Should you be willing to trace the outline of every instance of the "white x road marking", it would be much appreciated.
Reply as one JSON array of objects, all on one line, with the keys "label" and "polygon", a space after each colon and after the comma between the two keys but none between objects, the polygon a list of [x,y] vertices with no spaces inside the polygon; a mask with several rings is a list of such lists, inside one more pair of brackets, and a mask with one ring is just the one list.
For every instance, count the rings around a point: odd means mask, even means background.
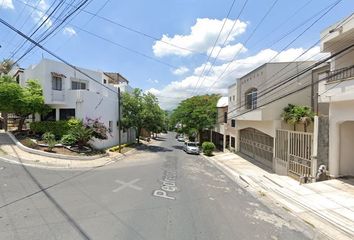
[{"label": "white x road marking", "polygon": [[143,189],[140,187],[133,184],[137,182],[141,180],[140,179],[136,179],[134,180],[133,180],[129,182],[119,181],[121,180],[115,180],[115,182],[120,184],[123,185],[113,190],[112,192],[117,192],[125,188],[129,187],[134,189],[137,190],[141,191]]}]

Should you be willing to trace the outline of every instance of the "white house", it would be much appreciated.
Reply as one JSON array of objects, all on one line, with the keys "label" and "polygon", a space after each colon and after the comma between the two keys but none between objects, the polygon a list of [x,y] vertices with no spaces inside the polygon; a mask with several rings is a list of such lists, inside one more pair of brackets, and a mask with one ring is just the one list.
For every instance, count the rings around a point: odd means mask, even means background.
[{"label": "white house", "polygon": [[[320,82],[318,88],[319,100],[319,105],[328,105],[329,127],[329,159],[328,168],[331,175],[335,177],[346,175],[354,175],[354,84],[354,46],[331,59],[330,66],[330,71],[324,72],[319,78],[325,80]],[[331,55],[335,54],[354,44],[354,15],[351,16],[329,27],[321,32],[321,51],[331,53]]]},{"label": "white house", "polygon": [[[18,68],[14,69],[10,72],[21,85],[25,85],[28,79],[35,79],[39,81],[42,86],[45,103],[51,107],[52,111],[46,116],[36,116],[37,120],[64,120],[73,117],[84,120],[88,118],[94,119],[99,118],[109,129],[109,136],[107,140],[94,140],[92,143],[94,147],[99,148],[110,147],[119,143],[117,121],[118,123],[118,95],[117,91],[119,86],[122,92],[131,90],[127,80],[118,73],[108,73],[81,68],[77,68],[86,74],[83,74],[69,66],[60,62],[48,59],[43,59],[37,65],[32,65],[25,69]],[[131,142],[135,141],[135,133],[134,129],[122,130],[121,137],[122,143]]]}]

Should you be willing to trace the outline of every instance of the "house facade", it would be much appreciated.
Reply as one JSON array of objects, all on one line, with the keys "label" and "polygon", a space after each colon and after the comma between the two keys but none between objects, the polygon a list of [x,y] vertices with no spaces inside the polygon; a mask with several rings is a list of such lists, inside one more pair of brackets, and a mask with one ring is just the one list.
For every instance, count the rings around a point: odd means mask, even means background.
[{"label": "house facade", "polygon": [[[51,112],[45,116],[36,116],[36,121],[48,121],[65,120],[72,117],[84,120],[87,118],[95,119],[99,118],[109,130],[108,140],[93,140],[92,145],[97,148],[104,148],[119,144],[118,135],[118,129],[117,125],[118,121],[118,86],[122,92],[127,91],[132,91],[126,79],[117,73],[108,73],[81,68],[77,68],[84,74],[63,63],[48,59],[43,59],[37,65],[32,65],[25,69],[13,69],[10,73],[23,87],[28,79],[34,79],[39,81],[43,89],[43,93],[46,104],[52,108]],[[124,129],[121,133],[122,144],[135,141],[135,133],[134,129]]]},{"label": "house facade", "polygon": [[[327,168],[332,176],[337,177],[339,176],[354,175],[354,84],[354,47],[350,47],[354,42],[354,15],[334,24],[321,32],[321,51],[336,56],[331,59],[330,64],[330,69],[324,72],[319,76],[318,95],[318,102],[319,106],[327,110],[322,113],[328,115],[329,125],[329,160]],[[346,48],[349,48],[338,55],[335,55]]]},{"label": "house facade", "polygon": [[[307,60],[306,62],[288,62],[266,63],[236,80],[236,84],[230,86],[229,90],[232,100],[234,92],[236,97],[236,102],[229,103],[228,120],[228,134],[230,137],[230,145],[229,149],[242,153],[271,169],[275,170],[274,154],[276,131],[278,129],[293,130],[293,127],[282,121],[281,115],[284,108],[289,104],[311,106],[311,88],[306,88],[294,94],[289,94],[299,89],[312,81],[312,73],[311,71],[293,79],[291,78],[295,75],[315,63]],[[298,124],[297,130],[303,131],[302,126]],[[236,142],[231,141],[233,137]],[[312,130],[310,125],[310,131]]]},{"label": "house facade", "polygon": [[215,145],[218,150],[223,151],[225,150],[226,144],[225,140],[226,140],[227,117],[228,109],[228,97],[222,97],[218,100],[217,105],[217,121],[214,127],[211,131],[211,140]]}]

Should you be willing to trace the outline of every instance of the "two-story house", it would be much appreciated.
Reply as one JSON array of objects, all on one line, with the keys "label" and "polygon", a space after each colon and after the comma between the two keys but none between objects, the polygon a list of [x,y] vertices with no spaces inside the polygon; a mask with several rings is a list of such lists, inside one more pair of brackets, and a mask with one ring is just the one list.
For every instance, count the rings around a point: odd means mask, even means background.
[{"label": "two-story house", "polygon": [[[118,87],[120,87],[122,92],[131,90],[127,80],[118,73],[108,73],[81,68],[77,68],[82,72],[80,72],[65,64],[60,62],[48,59],[43,59],[38,64],[32,65],[25,69],[20,68],[14,69],[9,73],[18,81],[19,85],[25,85],[28,79],[34,79],[39,81],[43,89],[43,93],[46,104],[52,108],[51,112],[45,116],[36,116],[36,121],[47,121],[64,120],[73,117],[84,120],[87,118],[95,119],[99,118],[106,126],[109,130],[109,136],[107,140],[97,141],[93,141],[93,145],[97,148],[104,148],[118,144],[118,129],[117,125],[118,119]],[[121,133],[122,143],[131,142],[135,141],[135,131],[132,129],[124,130]]]},{"label": "two-story house", "polygon": [[307,88],[294,94],[288,95],[290,93],[311,82],[312,78],[312,73],[311,71],[291,80],[291,78],[314,63],[310,61],[304,62],[288,62],[266,63],[243,76],[236,81],[237,97],[236,105],[233,110],[229,109],[229,120],[231,125],[235,127],[235,150],[240,152],[248,156],[266,166],[273,169],[274,141],[276,129],[287,129],[292,130],[292,127],[282,121],[281,116],[283,110],[289,103],[297,105],[304,105],[311,106],[311,88]]},{"label": "two-story house", "polygon": [[321,32],[321,51],[335,55],[330,62],[330,70],[320,75],[318,89],[318,102],[319,106],[328,111],[329,121],[329,157],[328,168],[331,175],[335,177],[346,175],[354,176],[354,83],[354,14],[327,28]]},{"label": "two-story house", "polygon": [[218,150],[223,151],[225,151],[224,150],[226,146],[225,139],[226,141],[226,134],[225,136],[226,130],[227,121],[228,103],[228,97],[221,97],[218,101],[216,106],[217,110],[217,121],[214,127],[211,132],[211,140],[215,145]]}]

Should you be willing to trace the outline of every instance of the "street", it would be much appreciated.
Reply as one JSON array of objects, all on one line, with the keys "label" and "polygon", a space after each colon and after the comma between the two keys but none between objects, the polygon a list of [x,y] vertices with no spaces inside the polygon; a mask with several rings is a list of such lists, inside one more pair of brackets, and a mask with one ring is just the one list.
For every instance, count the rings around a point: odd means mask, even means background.
[{"label": "street", "polygon": [[241,187],[236,184],[201,156],[186,154],[182,149],[183,144],[176,141],[174,134],[169,133],[158,138],[156,142],[119,161],[109,165],[90,169],[72,170],[35,168],[0,162],[0,239],[127,239],[176,239],[181,240],[204,239],[306,239],[305,235],[294,227],[287,217],[277,215]]}]

